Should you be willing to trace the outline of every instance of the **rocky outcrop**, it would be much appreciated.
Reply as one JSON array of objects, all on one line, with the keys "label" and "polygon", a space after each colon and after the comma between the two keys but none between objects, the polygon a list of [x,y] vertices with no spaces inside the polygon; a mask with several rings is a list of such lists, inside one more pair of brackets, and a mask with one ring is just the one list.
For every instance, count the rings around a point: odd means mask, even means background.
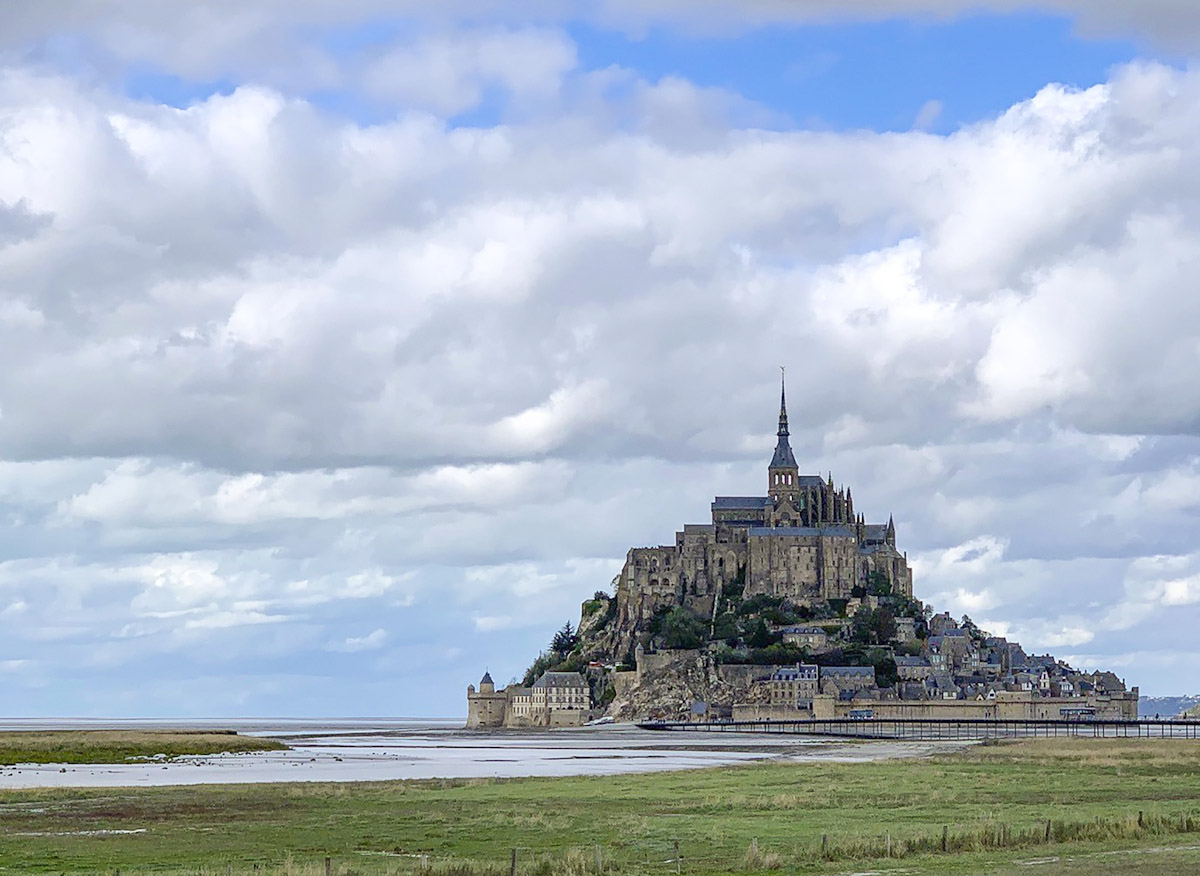
[{"label": "rocky outcrop", "polygon": [[638,669],[635,681],[612,702],[607,713],[621,721],[686,719],[691,715],[694,704],[705,703],[709,715],[730,714],[734,704],[764,702],[767,695],[766,687],[756,681],[775,667],[723,667],[717,664],[712,655],[704,650],[643,655],[643,665],[649,664],[650,668]]}]

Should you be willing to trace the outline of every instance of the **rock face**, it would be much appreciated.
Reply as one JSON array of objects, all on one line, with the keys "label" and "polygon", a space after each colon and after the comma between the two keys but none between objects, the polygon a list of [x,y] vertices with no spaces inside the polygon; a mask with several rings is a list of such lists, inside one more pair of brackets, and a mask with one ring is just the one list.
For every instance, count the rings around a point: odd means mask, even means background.
[{"label": "rock face", "polygon": [[[583,603],[579,624],[576,632],[579,637],[583,656],[590,661],[609,662],[615,658],[617,649],[615,617],[616,609],[615,599],[597,592],[596,598]],[[616,587],[616,578],[612,585]]]},{"label": "rock face", "polygon": [[644,668],[628,675],[634,676],[622,695],[618,694],[608,712],[619,720],[683,720],[693,715],[693,708],[703,703],[706,716],[729,715],[734,703],[765,702],[766,690],[754,682],[769,673],[774,667],[727,667],[718,665],[712,654],[703,650],[684,650],[641,655]]}]

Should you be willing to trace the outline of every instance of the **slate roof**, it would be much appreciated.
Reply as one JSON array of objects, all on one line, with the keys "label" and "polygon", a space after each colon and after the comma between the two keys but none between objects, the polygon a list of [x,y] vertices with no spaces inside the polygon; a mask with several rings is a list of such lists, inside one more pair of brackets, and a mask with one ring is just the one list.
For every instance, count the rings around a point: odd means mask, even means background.
[{"label": "slate roof", "polygon": [[781,435],[770,464],[770,468],[786,467],[787,468],[796,468],[797,464],[786,435]]},{"label": "slate roof", "polygon": [[837,677],[868,677],[872,679],[875,677],[875,666],[829,666],[827,667],[821,667],[821,674]]},{"label": "slate roof", "polygon": [[725,497],[717,496],[712,503],[713,510],[760,510],[767,506],[769,499],[765,497]]},{"label": "slate roof", "polygon": [[492,677],[490,676],[490,672],[486,671],[481,680],[480,684],[494,684]]},{"label": "slate roof", "polygon": [[916,656],[899,655],[894,658],[897,667],[907,666],[910,667],[927,667],[931,665],[928,660],[922,657]]},{"label": "slate roof", "polygon": [[808,680],[815,680],[818,675],[818,667],[814,665],[803,664],[795,667],[780,667],[775,670],[769,678],[773,681],[791,681],[803,679]]},{"label": "slate roof", "polygon": [[542,688],[585,687],[588,682],[577,672],[546,672],[534,683],[533,687]]}]

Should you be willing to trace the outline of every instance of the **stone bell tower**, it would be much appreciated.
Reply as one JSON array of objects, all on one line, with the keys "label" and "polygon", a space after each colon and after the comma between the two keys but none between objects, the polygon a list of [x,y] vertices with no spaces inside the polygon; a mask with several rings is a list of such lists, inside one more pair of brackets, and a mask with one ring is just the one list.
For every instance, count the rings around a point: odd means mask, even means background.
[{"label": "stone bell tower", "polygon": [[786,407],[786,388],[781,366],[781,406],[779,418],[777,445],[768,469],[769,525],[776,527],[792,527],[801,525],[803,506],[798,467],[789,442],[788,417]]}]

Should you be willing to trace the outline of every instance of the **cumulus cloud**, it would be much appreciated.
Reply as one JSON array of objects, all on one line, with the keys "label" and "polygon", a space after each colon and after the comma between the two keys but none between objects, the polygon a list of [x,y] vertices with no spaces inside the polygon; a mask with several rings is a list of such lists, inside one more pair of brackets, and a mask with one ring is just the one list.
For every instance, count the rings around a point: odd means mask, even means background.
[{"label": "cumulus cloud", "polygon": [[1006,13],[1047,12],[1071,17],[1084,34],[1103,36],[1135,36],[1175,48],[1195,50],[1200,39],[1200,11],[1188,0],[1147,0],[1136,5],[1091,2],[1087,0],[859,0],[851,4],[830,0],[751,0],[708,3],[684,0],[606,0],[601,17],[612,24],[629,27],[664,22],[693,31],[707,32],[719,27],[748,27],[782,23],[795,24],[858,21],[878,21],[912,17],[937,20],[981,12]]},{"label": "cumulus cloud", "polygon": [[413,108],[425,108],[442,115],[452,115],[480,104],[488,87],[500,87],[517,100],[552,98],[558,93],[563,78],[577,63],[574,43],[558,30],[522,30],[487,30],[451,37],[428,37],[414,44],[395,47],[372,59],[358,75],[362,88],[373,97]]},{"label": "cumulus cloud", "polygon": [[[794,443],[806,470],[833,470],[874,520],[894,511],[924,599],[1044,648],[1088,646],[1089,658],[1177,647],[1189,636],[1197,596],[1195,547],[1200,307],[1191,289],[1197,259],[1200,75],[1151,64],[1130,65],[1086,92],[1051,85],[1001,116],[949,134],[763,130],[736,96],[673,79],[645,83],[626,71],[580,71],[573,47],[555,30],[514,31],[495,18],[462,39],[492,46],[461,79],[431,77],[420,94],[403,85],[460,51],[441,33],[400,58],[380,53],[380,97],[411,105],[374,124],[331,116],[282,85],[248,85],[180,109],[132,99],[28,61],[0,74],[0,400],[1,626],[8,660],[103,670],[153,661],[166,674],[216,676],[223,661],[253,661],[246,684],[268,711],[292,694],[348,696],[320,683],[330,651],[373,654],[364,684],[395,682],[417,711],[458,711],[460,680],[488,661],[507,677],[617,571],[628,545],[672,541],[675,526],[704,518],[711,495],[758,491],[772,441],[776,365],[788,362]],[[493,82],[531,104],[527,117],[471,127],[440,118],[478,103]],[[183,25],[145,11],[74,22],[93,36]],[[255,33],[263,7],[247,7],[225,24],[234,42]],[[31,6],[10,39],[33,41],[47,26]],[[295,8],[318,22],[329,9],[313,2]],[[46,706],[30,672],[27,703]],[[159,703],[179,702],[168,689],[148,686]],[[212,708],[243,708],[232,693]]]},{"label": "cumulus cloud", "polygon": [[[1,44],[23,51],[55,37],[60,45],[66,38],[76,53],[86,47],[123,62],[148,61],[185,76],[216,79],[249,74],[311,85],[335,83],[343,75],[339,65],[311,34],[332,28],[350,29],[367,22],[379,22],[384,28],[401,16],[433,27],[464,23],[485,27],[501,26],[519,19],[512,5],[489,0],[454,0],[433,4],[402,0],[212,0],[202,6],[179,8],[122,0],[83,3],[76,0],[45,0],[36,4],[9,4],[0,16]],[[553,24],[580,19],[638,34],[654,24],[702,34],[782,24],[889,20],[914,17],[937,21],[986,11],[999,14],[1039,12],[1071,17],[1085,36],[1133,36],[1175,49],[1195,50],[1200,43],[1200,12],[1190,0],[1143,0],[1139,4],[1097,3],[1086,0],[859,0],[851,4],[834,0],[604,0],[600,3],[580,3],[575,0],[535,0],[520,6],[519,21]],[[434,51],[422,73],[444,85],[459,78],[445,67],[451,56]],[[40,51],[53,54],[53,44]]]}]

